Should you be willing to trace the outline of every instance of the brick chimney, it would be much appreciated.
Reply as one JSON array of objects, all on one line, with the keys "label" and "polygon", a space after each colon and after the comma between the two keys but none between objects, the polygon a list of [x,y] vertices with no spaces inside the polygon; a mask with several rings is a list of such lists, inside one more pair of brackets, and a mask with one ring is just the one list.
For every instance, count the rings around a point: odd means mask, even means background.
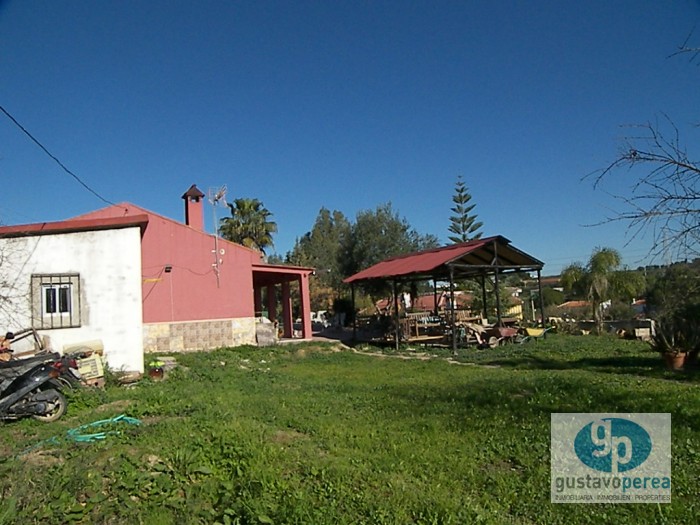
[{"label": "brick chimney", "polygon": [[181,196],[185,201],[185,223],[189,226],[200,231],[204,231],[203,206],[202,199],[205,195],[194,184]]}]

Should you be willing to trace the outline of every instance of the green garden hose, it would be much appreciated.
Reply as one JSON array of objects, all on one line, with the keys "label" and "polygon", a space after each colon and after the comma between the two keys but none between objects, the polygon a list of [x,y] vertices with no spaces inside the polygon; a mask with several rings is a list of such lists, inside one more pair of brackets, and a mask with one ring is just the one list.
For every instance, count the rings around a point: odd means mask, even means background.
[{"label": "green garden hose", "polygon": [[94,433],[82,433],[85,429],[102,426],[115,423],[121,423],[121,422],[133,425],[141,425],[141,420],[121,414],[110,419],[101,420],[86,424],[80,426],[70,430],[66,433],[66,437],[70,440],[77,442],[91,442],[105,439],[108,435],[119,434],[119,430],[113,430]]},{"label": "green garden hose", "polygon": [[85,430],[113,424],[124,423],[137,426],[142,423],[139,419],[131,417],[122,414],[109,419],[100,420],[90,423],[85,424],[67,431],[64,437],[54,436],[38,443],[22,451],[19,456],[24,455],[46,444],[50,444],[57,445],[63,440],[85,443],[93,442],[106,439],[110,435],[119,434],[120,430],[109,430],[100,432],[88,433],[84,433]]}]

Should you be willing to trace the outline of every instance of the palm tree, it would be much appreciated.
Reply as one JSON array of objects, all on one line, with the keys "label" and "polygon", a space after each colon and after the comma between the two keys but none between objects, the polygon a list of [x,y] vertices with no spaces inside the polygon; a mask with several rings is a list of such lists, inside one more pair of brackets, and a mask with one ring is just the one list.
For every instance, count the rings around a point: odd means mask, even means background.
[{"label": "palm tree", "polygon": [[272,234],[277,232],[277,223],[269,220],[273,214],[264,207],[263,203],[257,199],[240,198],[228,204],[231,211],[231,217],[221,218],[219,232],[224,239],[261,251],[265,255],[265,248],[273,246]]},{"label": "palm tree", "polygon": [[617,250],[610,248],[595,248],[586,266],[579,263],[574,263],[568,266],[562,271],[561,280],[564,287],[567,291],[584,296],[591,304],[597,333],[601,334],[603,327],[602,305],[605,301],[617,298],[632,298],[637,293],[641,292],[644,286],[643,277],[638,273],[620,270],[622,258]]}]

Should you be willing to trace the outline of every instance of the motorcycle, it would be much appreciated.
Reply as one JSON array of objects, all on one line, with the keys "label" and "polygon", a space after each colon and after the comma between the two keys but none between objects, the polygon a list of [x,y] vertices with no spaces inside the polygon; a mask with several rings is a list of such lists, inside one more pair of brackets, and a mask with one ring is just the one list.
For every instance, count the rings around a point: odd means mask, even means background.
[{"label": "motorcycle", "polygon": [[30,416],[40,421],[51,422],[58,420],[65,412],[67,408],[67,401],[61,390],[70,380],[66,375],[70,373],[71,359],[62,357],[57,353],[48,353],[29,358],[0,362],[0,419],[17,419],[21,417]]}]

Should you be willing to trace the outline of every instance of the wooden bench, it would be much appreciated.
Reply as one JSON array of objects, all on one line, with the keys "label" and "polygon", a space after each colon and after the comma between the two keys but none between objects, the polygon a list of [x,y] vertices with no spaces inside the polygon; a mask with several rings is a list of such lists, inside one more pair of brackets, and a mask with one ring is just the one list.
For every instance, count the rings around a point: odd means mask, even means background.
[{"label": "wooden bench", "polygon": [[437,341],[443,339],[444,334],[434,332],[442,332],[443,324],[435,319],[430,312],[418,312],[414,313],[407,313],[405,317],[401,318],[399,322],[403,340],[410,342],[414,342]]}]

